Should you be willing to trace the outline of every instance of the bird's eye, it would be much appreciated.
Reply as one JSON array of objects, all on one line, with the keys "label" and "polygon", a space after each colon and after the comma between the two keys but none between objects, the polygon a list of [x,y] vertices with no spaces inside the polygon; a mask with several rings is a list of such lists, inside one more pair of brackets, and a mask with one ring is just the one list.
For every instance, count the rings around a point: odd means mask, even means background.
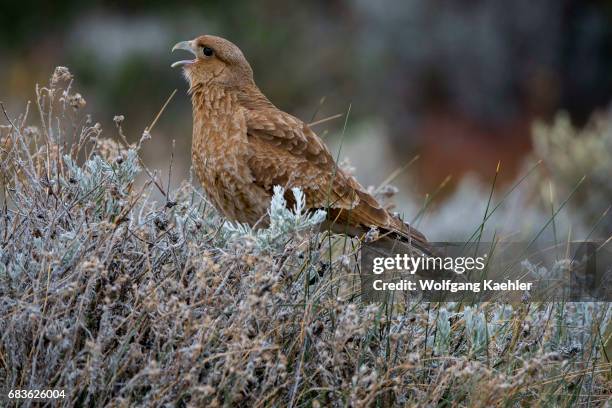
[{"label": "bird's eye", "polygon": [[204,55],[208,57],[212,56],[214,52],[212,48],[205,46],[201,48]]}]

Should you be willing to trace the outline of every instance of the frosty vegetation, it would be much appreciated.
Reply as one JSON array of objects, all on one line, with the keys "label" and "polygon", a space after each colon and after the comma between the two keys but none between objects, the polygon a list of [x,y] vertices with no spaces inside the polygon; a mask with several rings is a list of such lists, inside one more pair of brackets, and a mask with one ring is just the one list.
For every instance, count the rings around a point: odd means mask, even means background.
[{"label": "frosty vegetation", "polygon": [[[257,230],[224,221],[189,182],[170,192],[159,174],[147,168],[138,153],[140,143],[128,144],[121,128],[122,117],[116,117],[117,131],[105,130],[82,112],[86,100],[72,90],[72,77],[66,68],[57,68],[48,87],[37,88],[37,100],[18,117],[4,116],[0,136],[1,187],[0,238],[0,389],[65,389],[67,398],[55,402],[58,406],[119,407],[186,406],[389,406],[397,404],[428,406],[511,406],[532,404],[545,406],[604,405],[610,394],[610,356],[605,349],[610,311],[608,305],[594,303],[501,305],[427,304],[403,299],[393,306],[360,303],[355,242],[317,229],[325,213],[305,213],[303,192],[292,190],[297,206],[287,209],[283,190],[277,187],[269,212],[270,226]],[[162,202],[151,201],[153,191],[162,193]],[[143,185],[134,183],[138,174],[146,176]]]},{"label": "frosty vegetation", "polygon": [[[602,217],[602,213],[609,211],[612,201],[612,110],[606,114],[597,114],[583,130],[578,130],[572,126],[568,116],[562,113],[558,115],[553,124],[549,126],[539,122],[534,128],[534,149],[537,156],[543,160],[557,186],[562,186],[560,194],[567,194],[575,182],[585,174],[589,176],[588,180],[576,195],[577,212],[588,225],[599,222],[605,231],[612,233],[612,217]],[[549,189],[544,184],[542,189],[546,195]]]}]

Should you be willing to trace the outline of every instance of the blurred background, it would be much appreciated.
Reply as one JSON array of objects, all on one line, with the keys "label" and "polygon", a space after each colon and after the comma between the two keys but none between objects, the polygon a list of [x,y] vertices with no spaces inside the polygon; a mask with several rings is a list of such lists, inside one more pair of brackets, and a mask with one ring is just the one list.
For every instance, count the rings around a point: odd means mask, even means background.
[{"label": "blurred background", "polygon": [[[507,200],[509,209],[502,216],[514,220],[506,231],[523,230],[522,222],[538,227],[584,174],[589,177],[582,188],[587,189],[565,217],[571,225],[577,212],[581,221],[575,230],[588,231],[595,226],[604,238],[612,231],[612,222],[599,220],[612,201],[610,126],[592,123],[595,114],[606,116],[612,95],[612,1],[544,0],[487,1],[383,0],[289,2],[284,0],[174,2],[156,1],[25,1],[4,3],[0,15],[0,97],[13,117],[24,111],[26,101],[33,99],[34,83],[46,83],[55,66],[66,65],[76,77],[76,86],[87,102],[86,110],[103,126],[107,137],[116,137],[113,116],[125,115],[124,131],[135,142],[174,89],[179,90],[161,118],[143,152],[151,168],[167,169],[173,139],[177,140],[174,178],[177,182],[188,177],[190,163],[191,107],[180,71],[169,66],[182,55],[170,54],[172,44],[204,33],[224,36],[239,45],[254,69],[256,82],[273,103],[309,123],[350,110],[347,129],[343,137],[344,117],[314,126],[341,159],[348,157],[363,185],[377,185],[418,155],[418,160],[392,182],[400,189],[397,208],[410,220],[431,204],[431,215],[418,221],[435,236],[448,238],[459,221],[472,227],[482,220],[498,161],[502,161],[495,188],[511,187],[533,162],[543,158],[546,164],[529,190]],[[583,153],[580,138],[602,142]],[[576,139],[579,160],[563,154]],[[534,125],[541,122],[539,143],[534,143]],[[588,155],[603,154],[602,164]],[[458,236],[466,229],[457,225]]]}]

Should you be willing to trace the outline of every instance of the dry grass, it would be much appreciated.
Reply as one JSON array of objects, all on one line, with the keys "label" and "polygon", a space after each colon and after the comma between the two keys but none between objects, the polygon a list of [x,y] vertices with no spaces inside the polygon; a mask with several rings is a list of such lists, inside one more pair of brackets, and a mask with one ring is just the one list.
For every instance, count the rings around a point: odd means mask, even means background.
[{"label": "dry grass", "polygon": [[[516,307],[488,303],[472,308],[456,304],[421,304],[405,300],[394,307],[361,304],[350,289],[357,280],[353,263],[355,249],[341,238],[313,232],[318,217],[284,209],[279,196],[271,208],[272,227],[257,231],[224,223],[189,182],[172,192],[138,157],[138,146],[125,145],[119,116],[116,120],[120,143],[102,137],[101,127],[81,113],[85,102],[71,90],[72,77],[67,70],[58,67],[47,88],[38,89],[38,101],[20,118],[9,118],[1,131],[2,203],[0,226],[0,390],[17,389],[65,389],[66,397],[48,405],[73,406],[382,406],[405,404],[412,406],[602,406],[609,400],[611,364],[604,353],[603,336],[610,313],[608,304],[526,304]],[[134,186],[134,178],[142,171],[150,177],[143,187]],[[161,203],[149,201],[154,189],[166,196]]]}]

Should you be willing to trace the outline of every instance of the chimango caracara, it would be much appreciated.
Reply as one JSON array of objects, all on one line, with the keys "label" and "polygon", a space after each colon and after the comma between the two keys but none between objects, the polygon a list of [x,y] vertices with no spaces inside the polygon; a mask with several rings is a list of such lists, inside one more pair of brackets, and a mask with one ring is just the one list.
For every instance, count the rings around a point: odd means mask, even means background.
[{"label": "chimango caracara", "polygon": [[[208,197],[220,212],[231,220],[258,226],[266,224],[267,212],[275,184],[286,188],[299,187],[305,193],[307,207],[311,209],[326,208],[331,228],[337,232],[359,236],[374,227],[382,233],[407,242],[422,251],[429,252],[424,236],[387,211],[352,177],[339,168],[322,140],[303,122],[273,105],[255,84],[252,69],[240,49],[230,41],[215,36],[205,35],[192,40],[177,43],[172,50],[184,50],[193,54],[196,58],[174,62],[171,67],[182,66],[188,83],[193,107],[193,125],[192,158],[194,168]],[[287,195],[288,203],[294,198]]]}]

